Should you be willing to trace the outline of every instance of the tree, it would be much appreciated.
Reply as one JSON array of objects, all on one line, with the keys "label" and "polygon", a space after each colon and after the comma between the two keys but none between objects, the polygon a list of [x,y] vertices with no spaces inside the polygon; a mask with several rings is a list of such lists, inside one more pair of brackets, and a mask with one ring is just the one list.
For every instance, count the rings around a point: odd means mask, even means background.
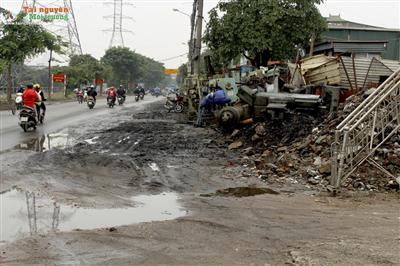
[{"label": "tree", "polygon": [[[2,58],[7,70],[7,78],[8,82],[7,91],[7,98],[10,102],[12,91],[12,77],[11,75],[13,63],[23,63],[27,57],[29,58],[44,52],[51,46],[55,50],[61,51],[63,44],[60,37],[58,37],[50,33],[40,25],[27,22],[24,18],[26,14],[20,13],[9,22],[4,23],[2,22],[0,26],[0,58]],[[10,13],[1,8],[0,12],[3,16],[8,18],[9,14]]]},{"label": "tree", "polygon": [[68,87],[73,88],[80,87],[81,83],[87,85],[92,82],[96,79],[107,79],[110,75],[111,69],[98,60],[92,56],[88,54],[81,55],[75,55],[71,57],[68,67],[64,68],[64,70],[68,77]]},{"label": "tree", "polygon": [[133,51],[128,48],[118,47],[114,47],[107,50],[101,61],[105,64],[111,67],[112,71],[110,82],[112,84],[117,85],[123,82],[129,83],[130,82],[143,82],[149,87],[155,86],[161,83],[165,77],[163,64]]},{"label": "tree", "polygon": [[104,55],[101,60],[104,64],[109,65],[112,69],[111,84],[117,85],[124,81],[127,82],[132,81],[139,76],[140,70],[140,60],[135,52],[130,50],[129,48],[121,47],[113,47],[108,49]]},{"label": "tree", "polygon": [[265,66],[270,59],[281,60],[293,57],[296,45],[306,47],[312,35],[317,36],[325,29],[326,25],[323,18],[315,5],[323,2],[323,0],[233,0],[231,1],[222,1],[216,7],[210,11],[210,19],[206,29],[206,33],[204,39],[208,47],[213,54],[213,58],[218,60],[225,65],[229,64],[230,60],[240,55],[245,56],[255,67]]}]

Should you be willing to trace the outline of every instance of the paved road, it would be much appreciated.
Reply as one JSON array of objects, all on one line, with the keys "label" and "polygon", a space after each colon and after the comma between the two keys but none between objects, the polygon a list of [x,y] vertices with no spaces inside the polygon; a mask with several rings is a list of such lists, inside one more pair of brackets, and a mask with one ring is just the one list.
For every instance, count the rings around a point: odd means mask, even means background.
[{"label": "paved road", "polygon": [[117,112],[121,108],[126,108],[143,105],[152,102],[161,100],[161,98],[155,98],[151,96],[146,96],[144,101],[137,102],[133,102],[133,97],[128,95],[128,100],[123,107],[117,106],[112,109],[108,108],[105,103],[105,99],[98,99],[97,104],[93,110],[89,110],[86,104],[79,105],[77,102],[59,103],[48,104],[46,115],[45,124],[38,127],[36,131],[25,133],[18,124],[18,115],[13,116],[9,111],[0,111],[0,151],[2,151],[13,147],[18,144],[30,139],[61,130],[68,126],[73,125],[83,120],[107,114],[111,112]]}]

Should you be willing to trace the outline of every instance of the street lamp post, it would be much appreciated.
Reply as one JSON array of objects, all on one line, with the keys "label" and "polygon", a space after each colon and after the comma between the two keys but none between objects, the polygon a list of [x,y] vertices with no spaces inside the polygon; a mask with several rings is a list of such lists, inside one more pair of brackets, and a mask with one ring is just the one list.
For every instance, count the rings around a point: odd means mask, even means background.
[{"label": "street lamp post", "polygon": [[191,28],[190,38],[188,44],[188,50],[189,48],[188,57],[188,72],[189,74],[193,74],[192,59],[193,61],[193,26],[194,28],[192,16],[176,8],[173,8],[173,11],[179,13],[180,13],[190,18]]}]

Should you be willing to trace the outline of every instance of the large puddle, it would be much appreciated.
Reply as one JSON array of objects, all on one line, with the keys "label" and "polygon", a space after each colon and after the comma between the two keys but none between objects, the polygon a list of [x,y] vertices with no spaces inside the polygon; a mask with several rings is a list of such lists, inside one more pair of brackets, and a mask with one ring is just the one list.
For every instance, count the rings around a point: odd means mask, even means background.
[{"label": "large puddle", "polygon": [[35,194],[14,189],[14,190],[0,194],[0,243],[4,243],[29,236],[30,235],[45,234],[51,231],[71,231],[75,229],[90,230],[88,229],[107,228],[117,226],[127,225],[144,222],[160,221],[171,220],[186,215],[186,211],[182,209],[178,202],[178,196],[173,193],[165,193],[158,195],[153,195],[139,196],[131,198],[133,207],[106,209],[92,209],[82,208],[59,204],[46,197],[41,197]]},{"label": "large puddle", "polygon": [[75,144],[76,140],[67,133],[54,133],[52,134],[43,135],[40,137],[31,139],[23,143],[16,145],[14,149],[21,150],[29,150],[37,152],[45,152],[54,149],[64,149],[72,146]]}]

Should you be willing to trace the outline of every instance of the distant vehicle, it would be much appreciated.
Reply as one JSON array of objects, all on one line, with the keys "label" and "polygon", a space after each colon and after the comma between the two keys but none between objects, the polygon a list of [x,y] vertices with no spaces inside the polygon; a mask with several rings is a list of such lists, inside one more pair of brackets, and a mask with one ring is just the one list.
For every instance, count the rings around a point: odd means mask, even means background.
[{"label": "distant vehicle", "polygon": [[23,107],[23,101],[22,97],[23,93],[16,93],[15,104],[16,104],[16,108],[17,110],[21,110]]},{"label": "distant vehicle", "polygon": [[115,104],[115,99],[116,101],[115,97],[107,97],[107,104],[109,108],[113,108]]},{"label": "distant vehicle", "polygon": [[23,106],[22,110],[20,111],[19,118],[19,124],[24,131],[25,132],[29,131],[30,129],[35,130],[36,130],[37,123],[36,116],[36,110],[27,106]]},{"label": "distant vehicle", "polygon": [[123,105],[124,101],[125,103],[125,98],[121,96],[119,96],[118,99],[118,103],[119,105]]},{"label": "distant vehicle", "polygon": [[88,105],[89,109],[93,109],[95,105],[95,102],[93,97],[92,96],[88,96],[87,99],[87,107]]}]

